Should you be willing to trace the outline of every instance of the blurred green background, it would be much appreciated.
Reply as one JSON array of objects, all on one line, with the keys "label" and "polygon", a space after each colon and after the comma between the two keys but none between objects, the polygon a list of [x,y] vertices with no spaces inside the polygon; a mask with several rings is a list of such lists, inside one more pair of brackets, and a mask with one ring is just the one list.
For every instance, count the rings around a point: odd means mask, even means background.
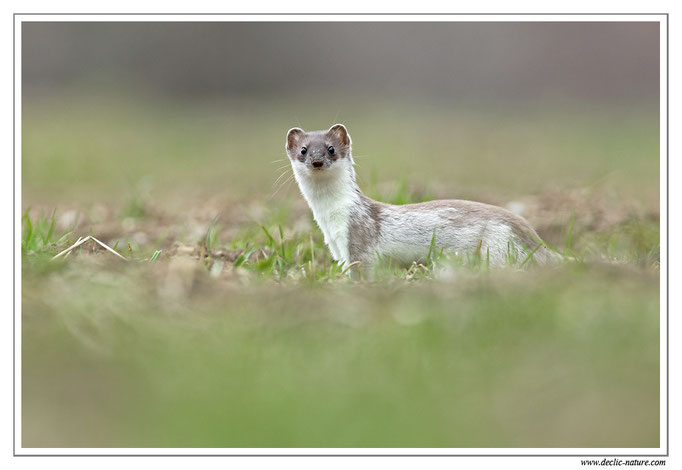
[{"label": "blurred green background", "polygon": [[[655,447],[659,445],[659,36],[658,23],[29,23],[22,24],[22,446],[33,447]],[[509,207],[523,214],[549,243],[580,261],[549,269],[491,271],[468,268],[398,272],[374,282],[351,282],[336,271],[288,170],[283,141],[288,128],[321,129],[342,121],[351,133],[359,183],[369,196],[397,204],[439,197],[474,199]],[[48,259],[89,233],[114,247],[131,261],[124,264],[90,247],[58,263]]]}]

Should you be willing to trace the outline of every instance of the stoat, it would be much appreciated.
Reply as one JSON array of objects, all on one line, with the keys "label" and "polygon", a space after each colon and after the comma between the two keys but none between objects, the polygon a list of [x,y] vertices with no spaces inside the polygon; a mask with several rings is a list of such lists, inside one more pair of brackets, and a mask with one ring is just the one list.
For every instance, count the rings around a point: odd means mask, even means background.
[{"label": "stoat", "polygon": [[502,266],[508,264],[510,259],[521,265],[532,253],[532,259],[540,265],[554,259],[557,255],[545,247],[536,232],[525,219],[501,207],[465,200],[438,200],[413,204],[395,205],[375,201],[363,194],[357,183],[351,148],[351,138],[345,126],[338,123],[326,131],[306,132],[299,128],[293,128],[287,132],[286,149],[300,191],[312,210],[314,218],[324,235],[324,239],[334,259],[345,265],[357,264],[372,265],[379,257],[390,258],[402,264],[424,261],[434,243],[436,250],[455,253],[462,257],[478,254],[491,266]]}]

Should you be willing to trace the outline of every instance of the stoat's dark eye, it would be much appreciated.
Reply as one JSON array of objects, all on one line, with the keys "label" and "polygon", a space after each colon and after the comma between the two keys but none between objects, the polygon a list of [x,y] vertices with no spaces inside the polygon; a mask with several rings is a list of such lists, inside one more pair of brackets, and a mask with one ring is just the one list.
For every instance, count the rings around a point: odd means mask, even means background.
[{"label": "stoat's dark eye", "polygon": [[335,148],[333,146],[329,146],[327,150],[328,150],[329,154],[334,155],[335,151]]},{"label": "stoat's dark eye", "polygon": [[307,153],[307,149],[306,147],[302,147],[300,153],[302,154],[300,155],[305,155]]}]

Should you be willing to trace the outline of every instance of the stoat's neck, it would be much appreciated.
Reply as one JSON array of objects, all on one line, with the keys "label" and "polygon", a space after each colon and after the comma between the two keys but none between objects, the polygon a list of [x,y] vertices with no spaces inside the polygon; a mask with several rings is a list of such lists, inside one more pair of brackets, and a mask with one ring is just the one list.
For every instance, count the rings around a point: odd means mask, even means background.
[{"label": "stoat's neck", "polygon": [[349,250],[348,246],[350,219],[354,206],[360,205],[362,194],[355,180],[355,173],[350,162],[342,166],[338,164],[319,172],[311,172],[304,169],[300,170],[294,165],[294,173],[302,194],[308,203],[313,213],[314,218],[324,235],[325,240],[335,260],[349,263]]},{"label": "stoat's neck", "polygon": [[355,198],[349,196],[359,195],[361,192],[355,180],[355,174],[352,166],[345,167],[347,168],[330,169],[312,173],[308,172],[300,172],[294,167],[295,176],[304,197],[313,211],[335,209],[342,207],[353,202]]}]

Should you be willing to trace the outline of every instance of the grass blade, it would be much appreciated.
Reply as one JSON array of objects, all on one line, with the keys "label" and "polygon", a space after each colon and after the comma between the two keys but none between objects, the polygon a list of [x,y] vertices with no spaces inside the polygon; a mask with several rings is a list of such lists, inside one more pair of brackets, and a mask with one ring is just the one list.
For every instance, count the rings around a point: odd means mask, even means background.
[{"label": "grass blade", "polygon": [[235,260],[234,264],[235,268],[240,266],[247,261],[252,254],[257,251],[258,248],[254,248],[250,250],[249,251],[242,254]]},{"label": "grass blade", "polygon": [[261,224],[262,225],[260,225],[266,236],[268,240],[269,246],[272,247],[276,246],[276,243],[274,239],[265,226]]},{"label": "grass blade", "polygon": [[55,226],[56,212],[56,208],[55,208],[51,217],[50,225],[49,226],[47,232],[43,237],[43,245],[47,245],[49,243],[54,231]]},{"label": "grass blade", "polygon": [[22,221],[24,224],[24,230],[22,236],[22,248],[27,251],[31,246],[31,242],[33,238],[33,228],[28,208],[22,217]]},{"label": "grass blade", "polygon": [[530,259],[534,257],[534,255],[536,252],[542,245],[538,244],[532,251],[524,260],[520,265],[519,267],[523,267]]},{"label": "grass blade", "polygon": [[161,253],[161,250],[156,250],[151,257],[150,256],[149,262],[153,262],[156,261]]},{"label": "grass blade", "polygon": [[574,213],[572,212],[571,211],[569,225],[566,242],[565,245],[565,249],[566,253],[571,253],[572,250],[574,221]]}]

